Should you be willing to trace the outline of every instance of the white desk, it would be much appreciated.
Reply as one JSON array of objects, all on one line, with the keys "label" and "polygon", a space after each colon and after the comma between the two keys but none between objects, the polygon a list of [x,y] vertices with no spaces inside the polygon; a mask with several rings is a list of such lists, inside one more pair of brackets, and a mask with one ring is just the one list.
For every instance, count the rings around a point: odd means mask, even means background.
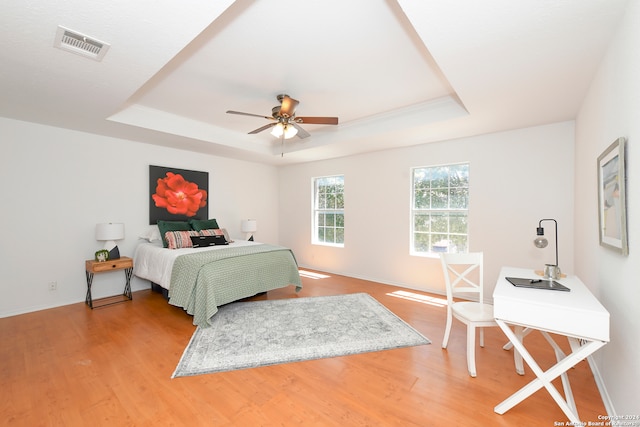
[{"label": "white desk", "polygon": [[[572,422],[580,422],[578,416],[566,371],[595,352],[609,341],[609,313],[577,277],[571,276],[556,281],[570,288],[569,292],[514,287],[504,277],[540,279],[533,270],[505,267],[501,271],[493,294],[494,304],[494,314],[496,321],[519,354],[516,358],[516,369],[522,374],[522,358],[526,361],[537,378],[495,407],[495,413],[503,414],[544,386],[562,410]],[[539,330],[554,349],[558,362],[545,372],[540,368],[523,344],[523,328]],[[565,355],[549,334],[549,332],[568,337],[572,353]],[[550,382],[561,375],[566,401]],[[515,333],[509,326],[515,326]]]}]

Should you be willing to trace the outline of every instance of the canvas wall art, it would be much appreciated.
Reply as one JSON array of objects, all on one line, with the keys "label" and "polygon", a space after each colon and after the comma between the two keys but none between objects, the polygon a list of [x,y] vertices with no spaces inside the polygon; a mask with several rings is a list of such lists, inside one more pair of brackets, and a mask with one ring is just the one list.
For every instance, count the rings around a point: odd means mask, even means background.
[{"label": "canvas wall art", "polygon": [[204,172],[167,167],[149,165],[149,186],[150,190],[149,201],[149,218],[150,224],[156,224],[158,220],[177,221],[182,221],[190,219],[208,219],[208,172]]},{"label": "canvas wall art", "polygon": [[617,138],[598,158],[598,189],[599,239],[602,246],[610,248],[619,252],[623,255],[628,255],[626,197],[626,165],[625,152],[626,138]]}]

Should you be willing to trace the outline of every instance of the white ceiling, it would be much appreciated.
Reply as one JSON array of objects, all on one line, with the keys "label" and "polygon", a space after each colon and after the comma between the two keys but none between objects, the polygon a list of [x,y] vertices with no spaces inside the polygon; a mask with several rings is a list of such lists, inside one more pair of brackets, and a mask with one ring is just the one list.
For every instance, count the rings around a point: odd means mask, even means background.
[{"label": "white ceiling", "polygon": [[[171,0],[108,1],[60,0],[42,1],[4,0],[0,17],[0,116],[200,152],[278,165],[316,160],[574,119],[628,0],[335,0],[232,0],[178,2]],[[226,114],[227,109],[269,116],[281,92],[299,100],[298,116],[338,116],[340,125],[302,125],[313,136],[281,142],[266,131],[251,136],[247,133],[268,123],[267,119]],[[111,45],[101,62],[53,47],[56,30],[61,25]]]}]

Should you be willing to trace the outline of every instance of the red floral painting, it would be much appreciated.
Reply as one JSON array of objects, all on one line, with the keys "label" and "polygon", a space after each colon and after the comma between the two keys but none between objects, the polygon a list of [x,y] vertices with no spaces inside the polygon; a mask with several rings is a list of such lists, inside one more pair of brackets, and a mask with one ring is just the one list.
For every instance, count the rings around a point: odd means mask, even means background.
[{"label": "red floral painting", "polygon": [[157,181],[156,193],[152,195],[156,207],[164,208],[172,214],[177,215],[185,215],[189,217],[195,216],[198,210],[206,205],[207,192],[199,188],[196,184],[185,180],[182,175],[168,172],[165,177]]},{"label": "red floral painting", "polygon": [[208,173],[155,166],[150,166],[150,191],[151,195],[150,206],[150,223],[155,224],[159,220],[207,219]]}]

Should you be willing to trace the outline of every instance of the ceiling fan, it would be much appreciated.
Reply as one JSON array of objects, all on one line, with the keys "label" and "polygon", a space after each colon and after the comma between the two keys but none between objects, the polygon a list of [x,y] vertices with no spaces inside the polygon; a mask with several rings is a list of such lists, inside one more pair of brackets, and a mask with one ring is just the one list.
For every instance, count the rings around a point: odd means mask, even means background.
[{"label": "ceiling fan", "polygon": [[251,134],[256,134],[265,130],[272,128],[271,134],[279,138],[288,139],[296,135],[301,139],[309,137],[311,135],[299,125],[302,124],[311,124],[338,125],[338,117],[296,117],[295,110],[300,102],[285,94],[277,95],[280,105],[273,107],[271,116],[266,116],[229,110],[225,113],[249,116],[262,117],[272,122],[248,133]]}]

